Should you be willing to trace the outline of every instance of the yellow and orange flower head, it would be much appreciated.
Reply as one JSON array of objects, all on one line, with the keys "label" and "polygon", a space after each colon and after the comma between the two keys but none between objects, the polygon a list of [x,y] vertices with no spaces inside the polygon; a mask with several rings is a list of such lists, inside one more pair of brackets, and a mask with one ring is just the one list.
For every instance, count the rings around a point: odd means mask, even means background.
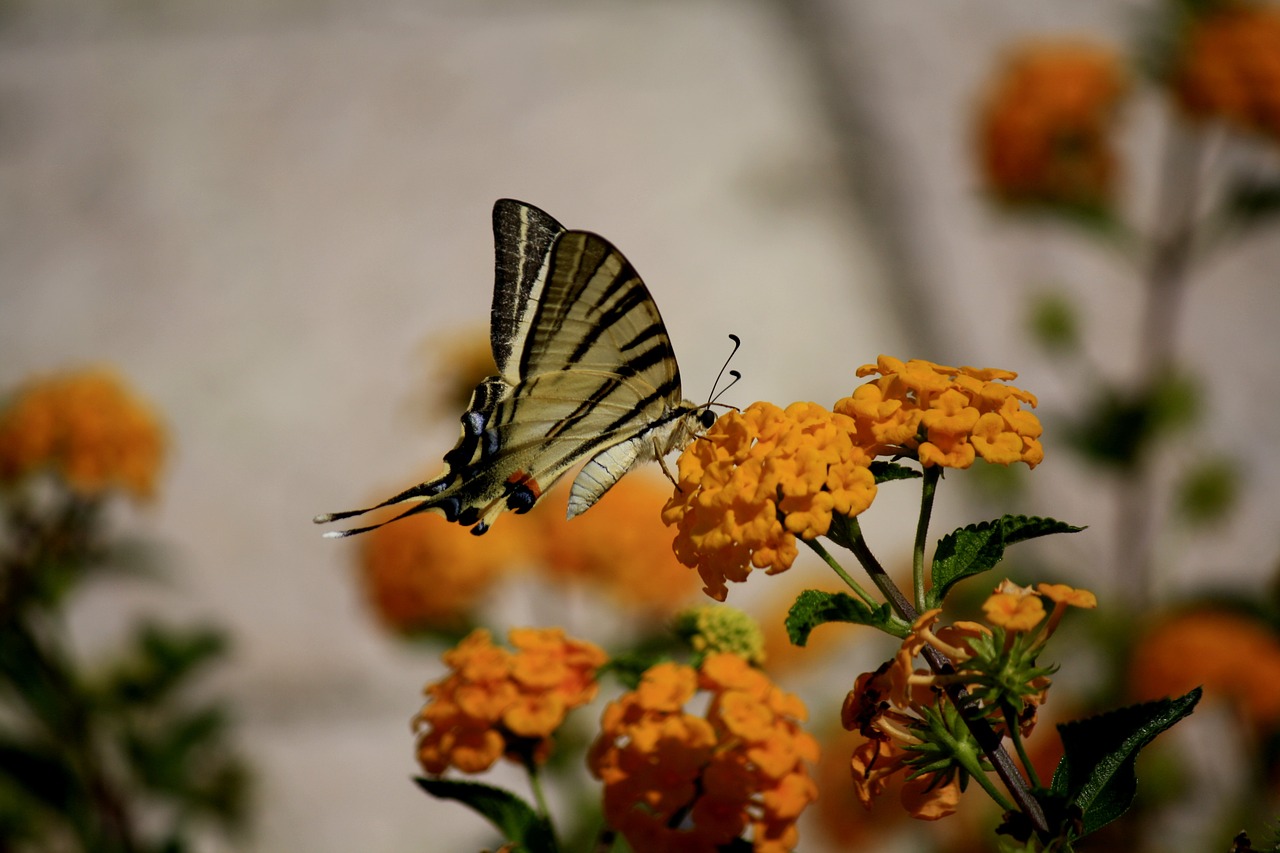
[{"label": "yellow and orange flower head", "polygon": [[528,517],[540,522],[541,571],[554,579],[585,584],[600,589],[621,606],[658,615],[671,614],[698,592],[697,578],[673,556],[670,533],[662,523],[660,512],[670,489],[664,481],[634,473],[618,481],[590,512],[568,521],[561,512],[534,512]]},{"label": "yellow and orange flower head", "polygon": [[[766,676],[735,654],[717,653],[706,656],[699,670],[673,663],[658,664],[645,673],[637,689],[612,702],[604,712],[601,733],[590,750],[589,767],[604,784],[604,816],[638,853],[653,851],[713,851],[740,837],[748,837],[757,852],[793,850],[799,837],[795,821],[818,793],[808,767],[818,760],[817,742],[799,727],[807,712],[800,700],[776,687]],[[712,697],[703,716],[684,709],[700,688]]]},{"label": "yellow and orange flower head", "polygon": [[515,652],[493,645],[489,632],[478,628],[442,657],[451,670],[447,677],[426,687],[427,702],[412,722],[417,735],[417,757],[427,774],[439,775],[451,767],[465,773],[482,773],[503,756],[520,763],[545,761],[550,753],[553,733],[569,711],[592,701],[597,691],[596,672],[608,660],[604,652],[592,644],[566,637],[560,629],[514,629],[508,634]]},{"label": "yellow and orange flower head", "polygon": [[473,619],[474,613],[496,581],[520,563],[530,544],[530,526],[527,518],[518,518],[483,537],[471,536],[468,530],[433,514],[421,513],[378,528],[361,537],[358,570],[367,600],[383,624],[398,633],[465,628]]},{"label": "yellow and orange flower head", "polygon": [[986,187],[999,199],[1013,203],[1046,203],[1090,207],[1105,206],[1113,192],[1116,159],[1109,135],[1116,107],[1127,86],[1120,59],[1110,50],[1082,42],[1031,42],[1013,50],[987,90],[978,120],[978,145]]},{"label": "yellow and orange flower head", "polygon": [[700,440],[691,444],[679,459],[679,486],[663,511],[663,521],[678,528],[674,549],[682,564],[699,569],[707,594],[720,601],[727,595],[726,581],[743,582],[754,567],[773,573],[789,569],[797,554],[796,537],[812,539],[828,532],[833,512],[851,517],[865,510],[875,497],[876,488],[868,454],[854,443],[854,420],[811,403],[794,403],[785,409],[761,401],[740,412],[728,412]]},{"label": "yellow and orange flower head", "polygon": [[951,367],[917,359],[905,362],[882,354],[875,364],[858,368],[858,377],[875,377],[835,404],[834,411],[854,420],[857,443],[873,455],[914,456],[925,466],[967,468],[978,458],[991,463],[1007,465],[1021,461],[1034,468],[1043,459],[1042,428],[1035,415],[1023,407],[1038,404],[1033,394],[1004,383],[1017,377],[1015,373],[994,368]]},{"label": "yellow and orange flower head", "polygon": [[13,484],[42,470],[55,474],[73,491],[84,497],[95,497],[116,488],[141,501],[152,497],[166,451],[166,434],[151,406],[133,393],[118,376],[108,370],[99,368],[74,371],[32,380],[14,394],[0,412],[0,483]]},{"label": "yellow and orange flower head", "polygon": [[1189,30],[1172,77],[1173,94],[1185,113],[1197,119],[1220,119],[1241,130],[1258,133],[1280,142],[1280,8],[1250,3],[1229,3],[1194,21]]}]

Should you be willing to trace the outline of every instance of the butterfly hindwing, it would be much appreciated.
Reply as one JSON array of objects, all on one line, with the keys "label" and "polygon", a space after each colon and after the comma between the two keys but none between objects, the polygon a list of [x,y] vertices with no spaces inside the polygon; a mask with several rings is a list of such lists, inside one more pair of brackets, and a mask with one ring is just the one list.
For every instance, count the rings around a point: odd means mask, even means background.
[{"label": "butterfly hindwing", "polygon": [[[544,212],[520,202],[502,199],[494,207],[496,274],[491,321],[491,343],[500,374],[486,378],[474,390],[457,445],[445,456],[446,472],[377,505],[416,502],[402,516],[430,510],[484,533],[503,510],[528,511],[557,480],[579,463],[589,460],[575,482],[569,508],[570,518],[589,507],[636,462],[665,454],[686,442],[696,428],[698,407],[681,400],[679,372],[664,324],[645,285],[622,254],[605,239],[589,232],[566,230]],[[325,521],[356,515],[358,511],[316,518]],[[371,528],[360,528],[332,535],[347,535]]]}]

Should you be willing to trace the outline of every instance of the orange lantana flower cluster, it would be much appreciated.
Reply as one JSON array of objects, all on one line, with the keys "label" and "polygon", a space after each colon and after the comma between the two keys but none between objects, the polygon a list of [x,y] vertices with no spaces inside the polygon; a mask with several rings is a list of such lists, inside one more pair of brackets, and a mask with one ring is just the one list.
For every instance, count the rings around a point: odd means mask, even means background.
[{"label": "orange lantana flower cluster", "polygon": [[681,563],[699,570],[707,594],[720,601],[727,596],[726,580],[743,582],[754,566],[775,573],[789,569],[797,555],[796,537],[813,539],[828,532],[834,512],[848,517],[862,512],[873,501],[877,487],[868,467],[872,458],[854,443],[855,425],[851,418],[828,411],[813,403],[793,403],[784,410],[770,403],[757,402],[741,412],[730,412],[718,419],[701,440],[692,443],[679,458],[679,486],[663,511],[662,520],[679,528],[674,548]]},{"label": "orange lantana flower cluster", "polygon": [[50,470],[75,492],[86,497],[94,497],[116,487],[140,500],[152,497],[163,460],[166,442],[165,432],[151,406],[134,394],[115,373],[104,369],[86,369],[33,380],[17,391],[0,412],[0,483],[14,483],[33,473]]},{"label": "orange lantana flower cluster", "polygon": [[1195,21],[1192,25],[1172,79],[1173,89],[1178,102],[1188,114],[1197,118],[1220,118],[1241,129],[1260,133],[1280,142],[1280,9],[1245,3],[1233,3]]},{"label": "orange lantana flower cluster", "polygon": [[428,774],[441,774],[451,766],[465,773],[484,772],[503,756],[522,764],[546,761],[552,746],[551,736],[569,711],[590,702],[597,693],[596,671],[608,660],[604,652],[593,644],[566,637],[561,629],[512,629],[507,635],[516,652],[493,645],[489,632],[478,628],[442,657],[452,671],[444,680],[426,686],[427,703],[414,719],[418,760]]},{"label": "orange lantana flower cluster", "polygon": [[[818,761],[818,743],[798,726],[807,714],[802,701],[774,686],[767,677],[734,654],[710,654],[698,670],[671,662],[649,668],[636,689],[609,704],[603,716],[602,731],[589,753],[589,767],[604,783],[604,816],[636,850],[712,851],[748,834],[756,851],[787,851],[797,846],[797,817],[818,794],[807,764]],[[684,710],[699,688],[712,694],[704,717]]]},{"label": "orange lantana flower cluster", "polygon": [[1017,373],[993,368],[952,367],[918,359],[905,362],[882,354],[875,365],[864,365],[857,370],[858,377],[879,376],[835,404],[835,411],[850,417],[856,424],[858,444],[878,455],[916,456],[922,464],[966,469],[979,457],[988,462],[1007,465],[1021,461],[1034,468],[1044,457],[1039,438],[1043,429],[1035,415],[1023,408],[1023,404],[1034,407],[1037,402],[1033,394],[1003,383],[1016,378]]},{"label": "orange lantana flower cluster", "polygon": [[1027,44],[1011,54],[990,87],[979,116],[978,139],[982,168],[988,188],[1003,201],[1063,204],[1092,207],[1106,204],[1111,196],[1116,159],[1109,136],[1113,114],[1126,85],[1119,58],[1110,50],[1077,42]]}]

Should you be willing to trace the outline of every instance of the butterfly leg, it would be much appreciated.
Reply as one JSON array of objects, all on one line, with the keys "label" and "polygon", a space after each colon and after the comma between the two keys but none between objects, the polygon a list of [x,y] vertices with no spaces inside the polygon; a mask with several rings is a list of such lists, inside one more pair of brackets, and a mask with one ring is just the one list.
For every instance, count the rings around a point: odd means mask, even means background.
[{"label": "butterfly leg", "polygon": [[658,462],[663,472],[679,492],[683,491],[678,481],[666,464],[664,456],[656,439],[654,442],[654,457]]}]

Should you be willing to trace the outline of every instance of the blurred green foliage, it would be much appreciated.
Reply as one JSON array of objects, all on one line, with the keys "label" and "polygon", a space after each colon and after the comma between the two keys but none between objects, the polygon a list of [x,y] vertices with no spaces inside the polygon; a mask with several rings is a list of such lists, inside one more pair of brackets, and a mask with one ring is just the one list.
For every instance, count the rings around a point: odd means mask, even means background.
[{"label": "blurred green foliage", "polygon": [[67,608],[88,581],[118,577],[122,570],[138,569],[135,550],[113,536],[104,516],[106,496],[78,497],[51,477],[37,483],[14,484],[0,494],[0,849],[176,853],[194,848],[202,833],[237,831],[246,818],[248,770],[229,743],[230,716],[224,703],[194,694],[202,675],[226,653],[226,637],[218,630],[140,622],[120,649],[87,660],[74,649],[67,632]]}]

